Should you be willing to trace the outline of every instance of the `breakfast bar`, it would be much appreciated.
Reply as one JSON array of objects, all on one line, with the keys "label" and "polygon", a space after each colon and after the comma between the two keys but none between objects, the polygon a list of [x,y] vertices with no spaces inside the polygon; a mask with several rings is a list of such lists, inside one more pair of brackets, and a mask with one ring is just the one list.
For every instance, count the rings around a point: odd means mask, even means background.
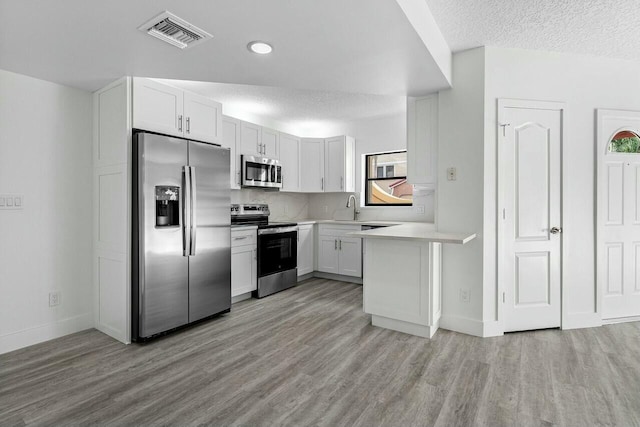
[{"label": "breakfast bar", "polygon": [[435,231],[432,224],[418,223],[407,223],[399,225],[351,233],[352,237],[363,238],[363,310],[372,315],[372,325],[431,339],[438,328],[441,315],[441,270],[442,244],[466,244],[476,237],[476,233],[454,233]]}]

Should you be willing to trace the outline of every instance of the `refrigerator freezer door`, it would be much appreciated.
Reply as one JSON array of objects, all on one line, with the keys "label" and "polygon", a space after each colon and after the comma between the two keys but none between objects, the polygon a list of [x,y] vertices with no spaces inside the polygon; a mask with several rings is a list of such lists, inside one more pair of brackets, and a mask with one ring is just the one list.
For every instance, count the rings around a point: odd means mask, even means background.
[{"label": "refrigerator freezer door", "polygon": [[189,257],[189,321],[192,322],[229,309],[231,305],[231,259],[230,236],[230,191],[229,187],[230,157],[230,149],[189,141],[189,163],[195,184],[192,190],[195,198],[193,217],[195,230],[193,246],[195,255]]},{"label": "refrigerator freezer door", "polygon": [[[188,257],[184,256],[184,209],[185,193],[184,171],[188,158],[188,142],[183,140],[151,134],[141,133],[136,135],[138,196],[137,212],[139,248],[138,266],[133,266],[138,273],[137,283],[138,303],[138,319],[139,336],[144,338],[188,323]],[[168,199],[178,199],[178,224],[162,219],[163,212],[159,214],[158,210],[164,208],[157,202],[169,190]]]}]

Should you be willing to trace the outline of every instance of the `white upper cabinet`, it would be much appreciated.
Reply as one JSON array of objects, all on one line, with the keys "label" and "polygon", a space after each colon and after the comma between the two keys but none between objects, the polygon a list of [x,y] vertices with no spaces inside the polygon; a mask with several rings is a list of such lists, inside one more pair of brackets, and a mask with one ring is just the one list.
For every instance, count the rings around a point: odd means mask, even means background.
[{"label": "white upper cabinet", "polygon": [[222,108],[221,104],[208,98],[188,92],[145,78],[133,78],[133,127],[139,129],[206,142],[220,143],[221,138],[222,118],[221,114]]},{"label": "white upper cabinet", "polygon": [[222,134],[221,128],[222,106],[221,104],[211,99],[188,92],[184,92],[184,125],[185,137],[205,142],[220,143]]},{"label": "white upper cabinet", "polygon": [[149,79],[141,78],[133,78],[133,127],[139,129],[147,130],[170,135],[183,137],[183,99],[184,91],[176,88],[159,83]]},{"label": "white upper cabinet", "polygon": [[300,179],[300,191],[305,192],[324,192],[324,139],[302,138],[300,144],[300,163],[299,167]]},{"label": "white upper cabinet", "polygon": [[354,174],[355,170],[354,155],[354,138],[346,136],[340,136],[332,138],[325,139],[325,153],[324,192],[354,192]]},{"label": "white upper cabinet", "polygon": [[279,159],[279,132],[274,130],[263,127],[261,137],[261,155],[268,158],[273,159]]},{"label": "white upper cabinet", "polygon": [[346,135],[325,139],[303,138],[300,144],[300,192],[355,192],[355,139]]},{"label": "white upper cabinet", "polygon": [[241,189],[241,171],[240,158],[238,148],[240,141],[240,133],[241,121],[231,117],[223,116],[222,121],[222,146],[230,149],[230,187],[233,189]]},{"label": "white upper cabinet", "polygon": [[280,163],[282,167],[282,186],[281,191],[296,192],[300,191],[300,175],[300,157],[301,139],[292,135],[280,133],[279,136]]},{"label": "white upper cabinet", "polygon": [[407,179],[410,184],[420,184],[435,185],[437,180],[437,156],[438,134],[438,94],[417,98],[407,97],[407,156],[408,164]]},{"label": "white upper cabinet", "polygon": [[251,123],[242,121],[241,124],[240,137],[241,145],[240,143],[241,150],[241,154],[245,155],[262,156],[262,127]]}]

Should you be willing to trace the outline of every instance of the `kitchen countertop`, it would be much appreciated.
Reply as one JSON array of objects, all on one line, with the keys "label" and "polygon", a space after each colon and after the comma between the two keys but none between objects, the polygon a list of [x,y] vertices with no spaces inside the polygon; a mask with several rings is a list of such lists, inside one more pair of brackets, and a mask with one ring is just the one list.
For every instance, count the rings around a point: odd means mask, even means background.
[{"label": "kitchen countertop", "polygon": [[433,230],[433,224],[419,223],[401,223],[403,224],[377,229],[348,233],[348,236],[364,238],[389,239],[426,241],[443,243],[464,244],[476,238],[476,233],[457,233],[441,232]]}]

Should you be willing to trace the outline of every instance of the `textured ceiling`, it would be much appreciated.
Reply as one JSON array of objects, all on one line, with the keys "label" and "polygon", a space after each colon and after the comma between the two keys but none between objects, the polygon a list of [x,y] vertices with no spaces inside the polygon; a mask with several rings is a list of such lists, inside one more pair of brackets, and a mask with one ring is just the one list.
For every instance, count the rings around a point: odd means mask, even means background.
[{"label": "textured ceiling", "polygon": [[640,35],[635,21],[640,14],[640,0],[426,0],[448,43],[454,52],[480,46],[491,46],[577,53],[631,59],[640,59]]},{"label": "textured ceiling", "polygon": [[279,88],[272,87],[190,81],[160,80],[172,85],[213,98],[223,104],[223,113],[228,115],[279,129],[301,136],[327,136],[333,132],[344,132],[344,126],[353,121],[402,114],[406,111],[406,98],[402,96],[387,96]]},{"label": "textured ceiling", "polygon": [[[427,93],[450,85],[402,10],[394,0],[120,0],[0,0],[0,68],[92,91],[124,75],[275,86],[302,89],[395,95]],[[213,34],[213,39],[188,49],[180,50],[151,37],[136,28],[165,9]],[[251,40],[263,40],[273,44],[274,52],[266,57],[250,53],[246,47]]]}]

